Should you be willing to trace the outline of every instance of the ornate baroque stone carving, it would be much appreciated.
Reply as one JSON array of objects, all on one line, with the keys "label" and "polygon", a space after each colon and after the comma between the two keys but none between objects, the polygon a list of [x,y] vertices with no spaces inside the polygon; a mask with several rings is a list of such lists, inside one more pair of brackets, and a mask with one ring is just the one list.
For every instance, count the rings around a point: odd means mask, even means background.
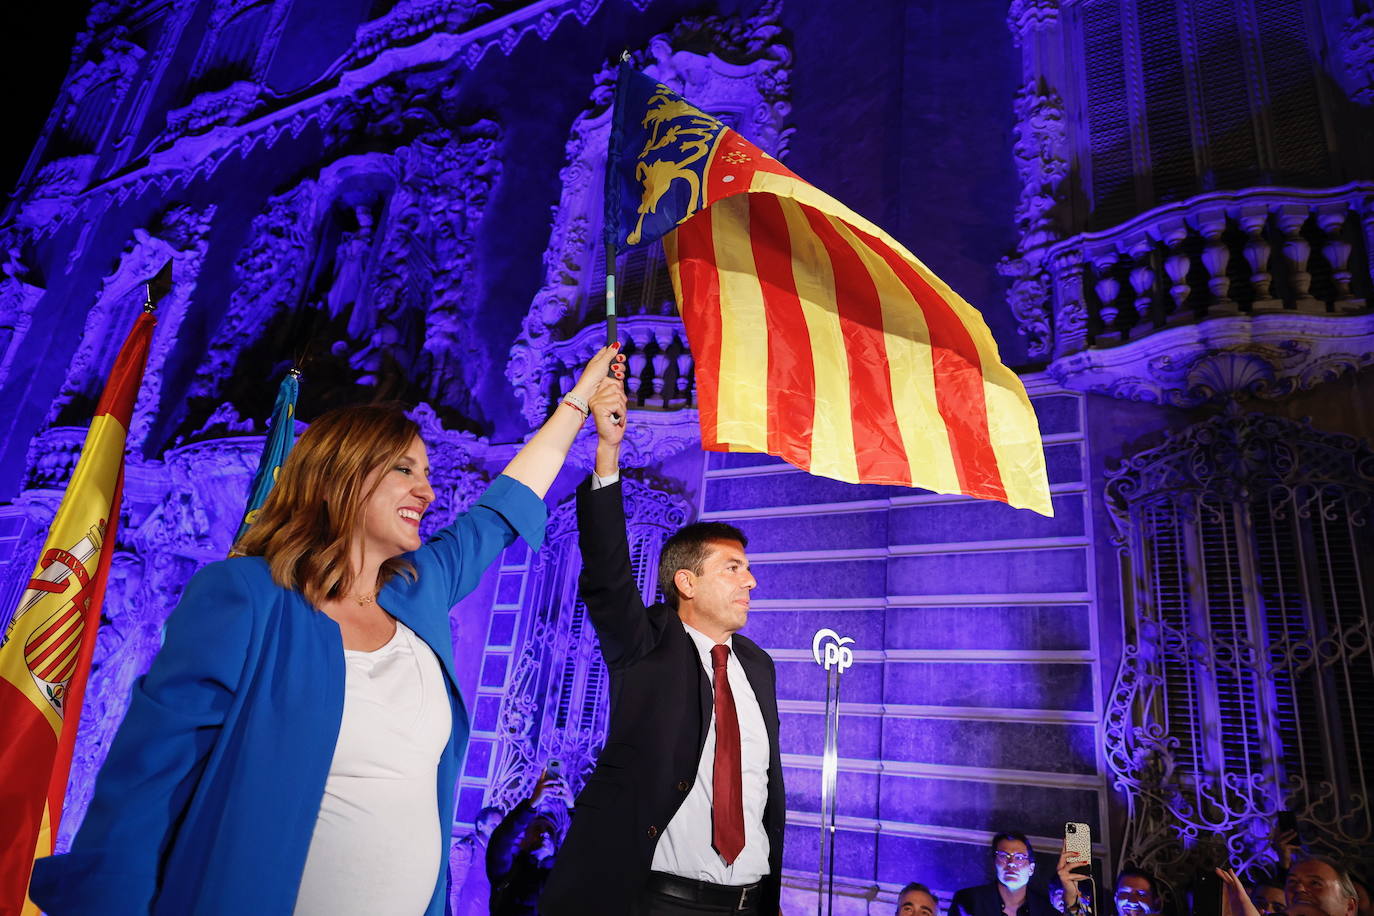
[{"label": "ornate baroque stone carving", "polygon": [[[172,206],[161,215],[152,230],[137,230],[114,271],[105,278],[96,302],[88,314],[83,335],[63,383],[46,416],[45,426],[62,425],[64,410],[79,400],[97,397],[110,359],[146,300],[144,286],[170,258],[173,265],[172,289],[159,304],[158,320],[129,432],[129,450],[140,451],[159,410],[165,362],[176,342],[208,245],[208,234],[215,206],[198,211],[186,206]],[[78,410],[84,417],[85,403]]]},{"label": "ornate baroque stone carving", "polygon": [[199,94],[186,106],[169,111],[167,115],[167,127],[156,143],[160,146],[171,145],[184,136],[203,133],[214,128],[231,127],[248,121],[260,107],[265,89],[254,82],[238,81],[223,89]]},{"label": "ornate baroque stone carving", "polygon": [[1047,246],[1058,240],[1054,215],[1069,168],[1069,157],[1065,108],[1062,99],[1039,80],[1031,80],[1017,94],[1014,107],[1017,118],[1013,151],[1022,188],[1015,214],[1019,238],[1017,255],[1002,260],[998,271],[1012,280],[1009,302],[1018,320],[1020,333],[1027,338],[1027,353],[1033,358],[1048,356],[1053,345],[1053,328],[1050,321],[1052,282],[1045,262]]},{"label": "ornate baroque stone carving", "polygon": [[1351,99],[1363,105],[1374,105],[1374,11],[1366,11],[1360,15],[1352,17],[1347,21],[1340,37],[1340,52],[1351,90]]},{"label": "ornate baroque stone carving", "polygon": [[1049,372],[1066,387],[1125,399],[1193,408],[1211,401],[1248,397],[1275,399],[1313,387],[1374,363],[1374,314],[1350,316],[1311,316],[1291,312],[1217,318],[1161,330],[1126,347],[1086,349],[1051,362]]},{"label": "ornate baroque stone carving", "polygon": [[[494,122],[485,120],[451,129],[425,117],[421,134],[391,153],[372,152],[338,159],[313,178],[272,199],[253,225],[250,238],[234,268],[240,280],[189,393],[199,411],[222,397],[244,351],[274,319],[304,308],[317,311],[316,332],[340,335],[329,348],[357,384],[373,386],[397,372],[411,385],[423,378],[425,389],[401,394],[428,399],[435,407],[474,418],[471,393],[489,369],[485,352],[468,330],[482,297],[473,254],[488,200],[500,175],[500,130]],[[342,146],[355,131],[379,124],[362,104],[335,109],[336,142]],[[386,90],[364,99],[390,111],[397,96]],[[334,237],[325,223],[342,211],[351,222]],[[318,273],[328,281],[307,290],[307,279]],[[419,100],[394,107],[428,111]],[[393,124],[419,123],[420,118],[401,115]],[[189,418],[193,429],[206,414]]]},{"label": "ornate baroque stone carving", "polygon": [[1058,24],[1060,11],[1060,0],[1012,0],[1007,17],[1007,23],[1017,47],[1024,47],[1030,35]]},{"label": "ornate baroque stone carving", "polygon": [[[1361,693],[1348,676],[1368,654],[1372,608],[1364,600],[1360,567],[1369,563],[1367,524],[1374,497],[1374,453],[1350,436],[1323,433],[1285,418],[1232,411],[1188,428],[1109,471],[1105,495],[1120,545],[1133,571],[1123,659],[1105,714],[1105,756],[1129,805],[1122,857],[1169,880],[1188,880],[1218,852],[1252,875],[1273,866],[1273,814],[1284,808],[1298,812],[1314,848],[1351,852],[1374,841],[1374,813],[1362,774],[1353,767],[1370,737],[1349,726]],[[1332,741],[1349,749],[1345,755],[1328,755]]]},{"label": "ornate baroque stone carving", "polygon": [[313,241],[318,193],[317,181],[307,180],[289,191],[270,199],[264,211],[252,223],[249,240],[238,256],[233,269],[240,283],[230,296],[225,314],[190,387],[189,399],[213,397],[223,380],[231,376],[239,353],[257,330],[263,328],[274,313],[295,307],[300,298]]},{"label": "ornate baroque stone carving", "polygon": [[[499,717],[496,763],[485,803],[508,809],[527,795],[544,764],[551,756],[561,759],[573,791],[580,789],[605,741],[609,690],[594,631],[575,589],[579,567],[574,504],[570,499],[552,514],[545,548],[538,554],[526,593],[535,597],[527,605],[535,615],[513,669]],[[653,600],[658,553],[667,537],[686,522],[690,510],[684,499],[626,477],[624,486],[631,555],[647,600]]]},{"label": "ornate baroque stone carving", "polygon": [[[609,65],[596,77],[591,106],[575,118],[566,148],[566,164],[559,174],[562,189],[545,255],[545,284],[535,296],[505,371],[523,405],[524,414],[532,426],[542,420],[549,407],[553,379],[566,368],[556,364],[552,354],[558,342],[578,335],[589,298],[600,294],[590,289],[585,267],[601,256],[599,234],[602,214],[593,211],[593,201],[599,201],[609,126],[609,105],[613,96],[615,69]],[[790,130],[787,125],[791,54],[780,36],[779,4],[770,1],[754,17],[745,20],[708,17],[682,20],[672,33],[657,35],[644,50],[631,54],[633,64],[714,113],[736,117],[739,131],[773,155],[784,157]],[[685,47],[714,49],[710,55]]]},{"label": "ornate baroque stone carving", "polygon": [[31,327],[35,308],[46,291],[36,283],[23,257],[24,236],[12,231],[0,239],[0,273],[4,274],[0,282],[0,390],[5,385],[12,365]]}]

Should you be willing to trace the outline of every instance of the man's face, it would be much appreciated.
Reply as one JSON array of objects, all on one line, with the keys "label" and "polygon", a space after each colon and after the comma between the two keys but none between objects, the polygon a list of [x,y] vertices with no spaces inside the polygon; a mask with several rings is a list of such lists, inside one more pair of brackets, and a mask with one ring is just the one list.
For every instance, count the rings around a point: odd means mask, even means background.
[{"label": "man's face", "polygon": [[489,838],[501,821],[501,815],[497,812],[491,812],[479,818],[474,826],[475,831],[478,836],[483,839]]},{"label": "man's face", "polygon": [[1284,890],[1271,886],[1262,886],[1255,889],[1251,899],[1257,910],[1264,916],[1272,916],[1272,914],[1284,914],[1286,910],[1286,900]]},{"label": "man's face", "polygon": [[742,628],[747,621],[751,591],[757,583],[750,570],[743,546],[738,541],[714,541],[709,544],[700,575],[689,570],[678,570],[674,578],[680,592],[679,613],[684,623],[705,634],[720,641]]},{"label": "man's face", "polygon": [[998,881],[1009,890],[1014,891],[1021,889],[1027,884],[1035,869],[1035,865],[1025,843],[1014,839],[1003,839],[998,842],[994,856],[994,862]]},{"label": "man's face", "polygon": [[1307,860],[1295,864],[1290,870],[1285,887],[1288,915],[1293,916],[1354,916],[1357,906],[1356,899],[1347,897],[1342,893],[1336,872],[1325,862]]},{"label": "man's face", "polygon": [[1124,875],[1119,879],[1115,892],[1116,909],[1119,914],[1134,916],[1141,916],[1158,913],[1160,909],[1159,901],[1148,880],[1136,875]]},{"label": "man's face", "polygon": [[896,916],[936,916],[937,912],[936,900],[929,894],[922,891],[913,890],[905,893],[899,898]]}]

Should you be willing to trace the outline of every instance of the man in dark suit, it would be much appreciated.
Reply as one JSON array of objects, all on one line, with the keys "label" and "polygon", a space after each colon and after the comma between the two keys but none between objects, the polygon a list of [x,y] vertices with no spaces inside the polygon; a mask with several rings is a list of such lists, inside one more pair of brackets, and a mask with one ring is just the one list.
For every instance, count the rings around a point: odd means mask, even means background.
[{"label": "man in dark suit", "polygon": [[597,632],[610,679],[610,718],[606,742],[596,767],[576,801],[572,825],[540,903],[544,915],[589,914],[652,916],[711,913],[772,915],[778,913],[785,805],[779,747],[774,664],[765,651],[736,632],[745,625],[754,578],[749,570],[743,533],[723,523],[700,523],[683,528],[665,544],[659,566],[659,584],[668,601],[645,608],[631,566],[619,476],[619,453],[627,409],[622,387],[605,384],[590,401],[599,437],[595,473],[578,491],[578,517],[583,566],[579,588]]},{"label": "man in dark suit", "polygon": [[1029,885],[1035,866],[1031,844],[1024,834],[1016,831],[1006,831],[993,836],[991,853],[996,877],[995,883],[962,889],[955,894],[949,912],[951,916],[1059,916],[1044,891]]}]

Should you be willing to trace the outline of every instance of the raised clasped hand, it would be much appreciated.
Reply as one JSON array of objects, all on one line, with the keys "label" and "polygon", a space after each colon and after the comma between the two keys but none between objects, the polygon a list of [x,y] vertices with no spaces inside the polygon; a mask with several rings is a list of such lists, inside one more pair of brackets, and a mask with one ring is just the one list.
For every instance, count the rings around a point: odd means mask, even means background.
[{"label": "raised clasped hand", "polygon": [[614,368],[622,369],[620,373],[612,377],[603,378],[588,403],[595,423],[600,442],[608,446],[617,446],[624,437],[628,404],[623,378],[623,362],[614,364]]},{"label": "raised clasped hand", "polygon": [[602,382],[613,376],[623,381],[625,369],[625,355],[619,352],[619,342],[601,348],[588,361],[573,388],[571,393],[589,401],[598,389]]}]

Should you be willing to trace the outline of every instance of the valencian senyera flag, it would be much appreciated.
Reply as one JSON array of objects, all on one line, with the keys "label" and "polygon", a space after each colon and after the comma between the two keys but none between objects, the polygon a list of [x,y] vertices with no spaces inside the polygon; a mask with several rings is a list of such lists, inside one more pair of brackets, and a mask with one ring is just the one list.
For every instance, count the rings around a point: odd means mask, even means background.
[{"label": "valencian senyera flag", "polygon": [[695,363],[703,448],[771,453],[813,474],[855,483],[894,484],[994,500],[1052,515],[1039,426],[1020,379],[1000,362],[995,342],[980,314],[889,234],[801,178],[722,122],[698,110],[669,88],[622,63],[615,100],[605,201],[617,251],[661,238]]},{"label": "valencian senyera flag", "polygon": [[269,426],[267,437],[257,470],[251,485],[243,519],[234,540],[235,544],[244,535],[255,521],[259,510],[276,482],[281,467],[295,442],[295,408],[299,392],[300,370],[290,369],[279,386]]},{"label": "valencian senyera flag", "polygon": [[122,484],[127,431],[142,377],[156,318],[147,311],[139,317],[119,353],[99,401],[83,449],[32,576],[4,630],[0,650],[0,913],[38,913],[26,897],[33,860],[53,853],[80,714],[86,676],[90,666],[114,541]]}]

